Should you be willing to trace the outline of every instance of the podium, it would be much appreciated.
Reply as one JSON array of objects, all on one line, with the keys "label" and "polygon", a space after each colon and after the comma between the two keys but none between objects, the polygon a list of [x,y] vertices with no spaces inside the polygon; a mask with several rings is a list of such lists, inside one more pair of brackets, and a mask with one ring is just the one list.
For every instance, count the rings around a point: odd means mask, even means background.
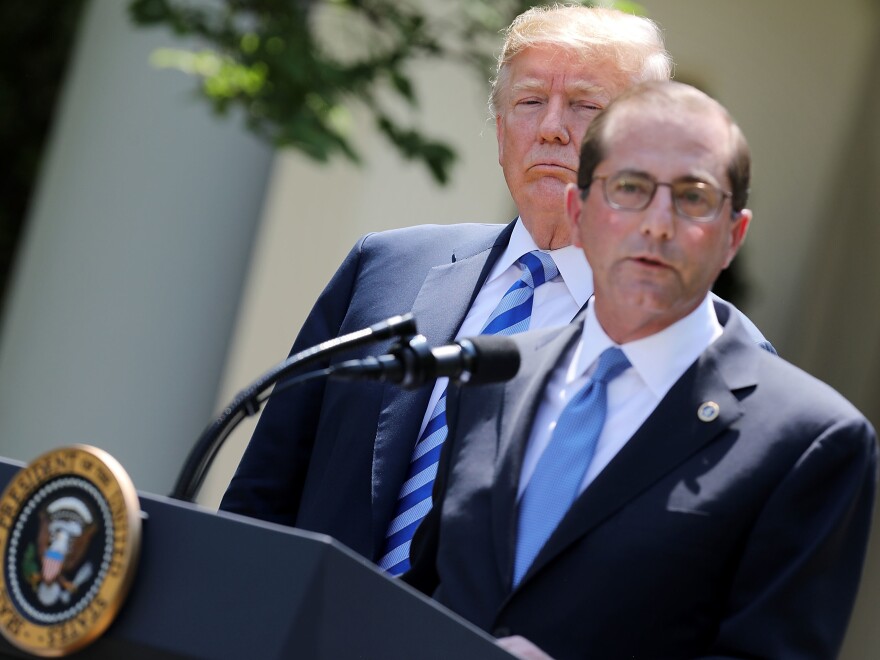
[{"label": "podium", "polygon": [[[138,493],[144,518],[140,561],[130,593],[111,626],[99,640],[68,657],[95,660],[212,659],[399,660],[508,660],[513,657],[495,645],[490,636],[401,582],[388,578],[370,563],[331,538],[222,512],[216,513],[194,505],[146,493]],[[0,490],[23,465],[0,459]],[[33,658],[0,638],[0,658]]]}]

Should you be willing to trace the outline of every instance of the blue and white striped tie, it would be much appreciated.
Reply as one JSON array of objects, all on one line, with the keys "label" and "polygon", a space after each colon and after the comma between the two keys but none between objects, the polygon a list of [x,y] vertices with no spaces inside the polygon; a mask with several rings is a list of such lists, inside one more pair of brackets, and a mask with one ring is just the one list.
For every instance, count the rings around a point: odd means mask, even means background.
[{"label": "blue and white striped tie", "polygon": [[[379,567],[396,576],[409,569],[409,551],[412,538],[418,525],[431,508],[431,496],[441,450],[448,433],[446,414],[446,389],[432,411],[429,421],[415,445],[407,477],[401,488],[395,513],[386,535],[385,551],[378,563]],[[523,269],[520,277],[506,292],[486,323],[481,334],[510,335],[528,330],[532,311],[534,289],[556,277],[559,272],[551,256],[541,251],[533,251],[522,256],[516,263]]]}]

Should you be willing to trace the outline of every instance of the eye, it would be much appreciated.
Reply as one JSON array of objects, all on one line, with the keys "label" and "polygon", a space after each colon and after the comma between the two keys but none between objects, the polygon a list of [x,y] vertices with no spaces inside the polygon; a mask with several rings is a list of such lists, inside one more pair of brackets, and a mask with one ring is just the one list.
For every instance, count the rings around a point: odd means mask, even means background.
[{"label": "eye", "polygon": [[532,95],[514,99],[514,106],[532,106],[539,105],[543,103],[543,98]]},{"label": "eye", "polygon": [[620,209],[637,210],[644,208],[649,202],[653,194],[655,187],[653,180],[638,173],[624,171],[608,177],[605,182],[605,191],[606,199],[612,207]]},{"label": "eye", "polygon": [[609,181],[610,192],[620,196],[639,196],[649,194],[652,188],[652,183],[648,180],[643,178],[630,176],[620,176]]},{"label": "eye", "polygon": [[688,212],[699,213],[704,213],[714,208],[717,202],[718,193],[713,187],[708,184],[701,182],[688,183],[680,184],[675,192],[675,194],[679,202]]},{"label": "eye", "polygon": [[686,201],[693,203],[697,203],[705,201],[707,197],[706,191],[699,188],[692,187],[682,191],[680,196]]}]

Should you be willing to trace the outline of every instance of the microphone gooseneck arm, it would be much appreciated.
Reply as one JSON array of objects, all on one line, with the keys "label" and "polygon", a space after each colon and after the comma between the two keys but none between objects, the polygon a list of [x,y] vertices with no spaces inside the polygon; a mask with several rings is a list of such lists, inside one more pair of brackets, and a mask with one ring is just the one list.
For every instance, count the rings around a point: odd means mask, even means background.
[{"label": "microphone gooseneck arm", "polygon": [[[393,317],[369,327],[321,343],[291,356],[264,374],[248,387],[238,393],[234,399],[203,432],[189,453],[169,497],[192,503],[217,452],[231,431],[245,418],[259,412],[263,399],[259,396],[272,385],[299,369],[340,351],[347,350],[387,339],[412,336],[417,333],[416,324],[412,313]],[[323,369],[301,375],[284,383],[285,387],[327,375],[330,369]]]}]

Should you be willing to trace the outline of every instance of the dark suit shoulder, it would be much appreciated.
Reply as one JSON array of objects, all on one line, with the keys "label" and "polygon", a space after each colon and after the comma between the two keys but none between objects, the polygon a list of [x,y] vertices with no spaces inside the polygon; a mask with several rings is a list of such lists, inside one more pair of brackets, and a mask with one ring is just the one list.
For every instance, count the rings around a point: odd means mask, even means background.
[{"label": "dark suit shoulder", "polygon": [[792,420],[800,424],[831,424],[835,420],[850,419],[870,426],[861,413],[842,395],[829,385],[784,359],[759,347],[751,336],[742,316],[732,305],[716,300],[715,307],[724,328],[723,336],[709,348],[703,356],[713,359],[729,387],[747,404],[760,403],[761,415],[776,420]]},{"label": "dark suit shoulder", "polygon": [[426,252],[441,250],[446,252],[474,241],[485,242],[489,247],[508,225],[485,223],[460,223],[448,225],[418,225],[367,234],[358,241],[359,249],[380,256],[411,254],[413,258],[418,258]]},{"label": "dark suit shoulder", "polygon": [[841,394],[831,386],[784,359],[759,350],[760,370],[760,387],[774,391],[778,400],[787,402],[803,410],[803,415],[811,417],[821,417],[826,416],[864,418],[861,412]]}]

